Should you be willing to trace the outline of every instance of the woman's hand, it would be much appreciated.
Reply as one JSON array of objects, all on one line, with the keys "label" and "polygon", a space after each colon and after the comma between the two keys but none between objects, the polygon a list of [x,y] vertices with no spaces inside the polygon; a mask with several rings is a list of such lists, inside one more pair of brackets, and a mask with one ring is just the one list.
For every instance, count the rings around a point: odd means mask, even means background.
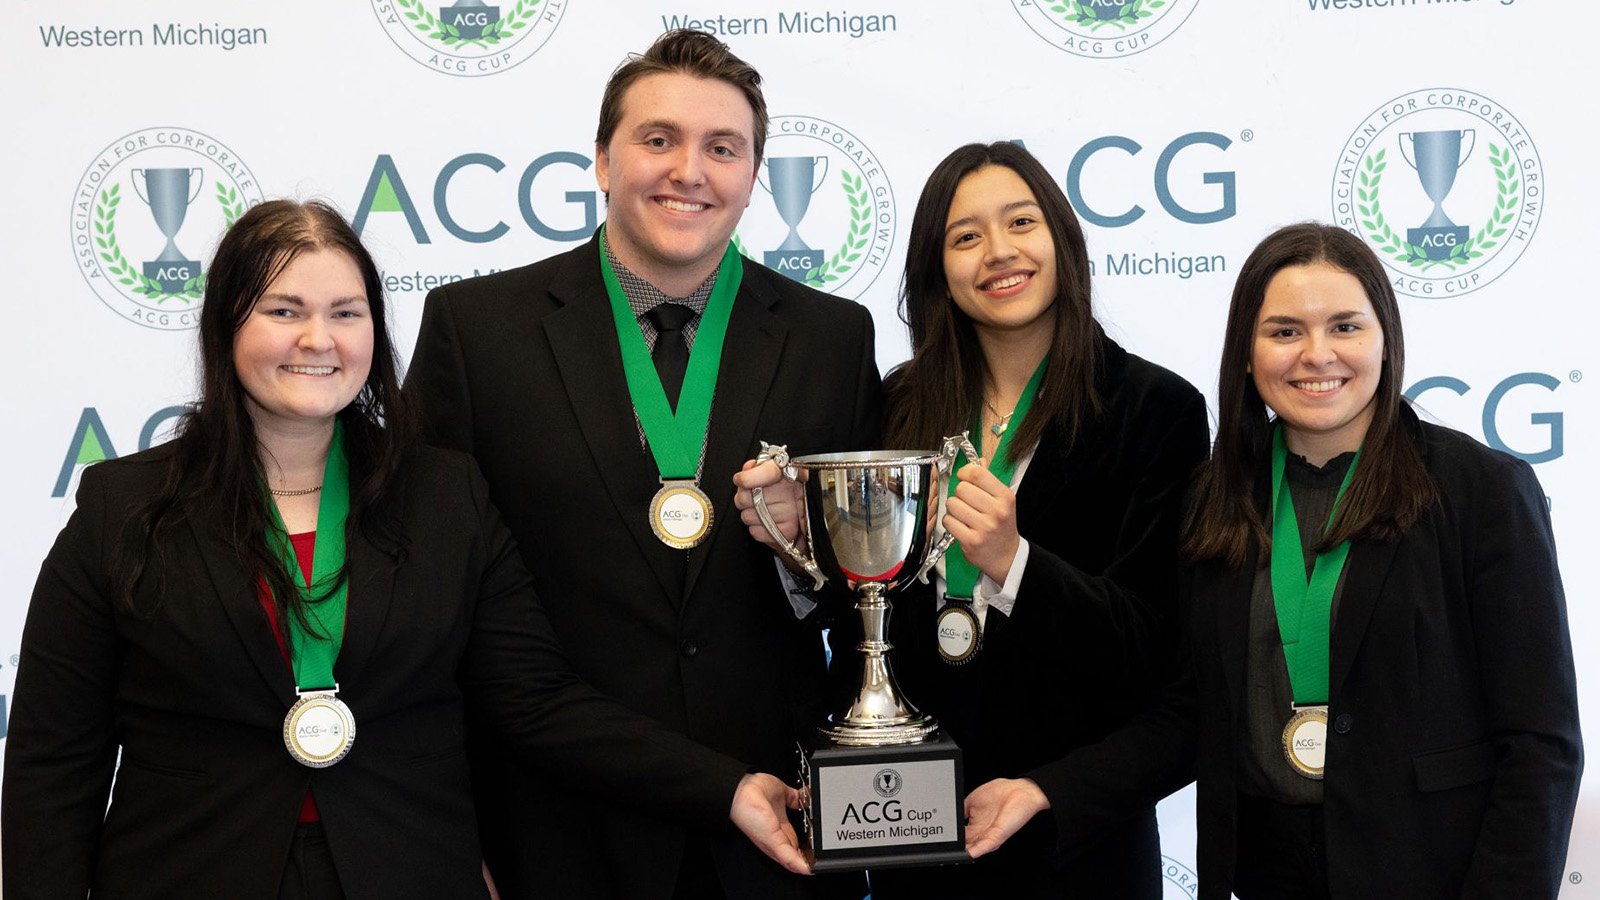
[{"label": "woman's hand", "polygon": [[1029,779],[996,779],[982,785],[968,795],[965,801],[964,810],[967,817],[966,850],[971,857],[977,858],[997,849],[1038,813],[1050,808],[1050,801],[1036,783]]},{"label": "woman's hand", "polygon": [[784,479],[776,463],[770,460],[758,464],[753,460],[747,460],[739,473],[733,476],[736,492],[734,501],[743,522],[748,528],[752,538],[768,546],[788,565],[793,566],[787,555],[761,521],[754,507],[752,489],[764,488],[764,502],[785,539],[794,543],[803,532],[804,526],[802,512],[803,489],[800,483]]},{"label": "woman's hand", "polygon": [[959,481],[955,494],[947,499],[943,525],[959,542],[965,558],[996,583],[1004,584],[1019,546],[1020,539],[1016,524],[1014,492],[985,467],[975,463],[969,463],[957,471]]},{"label": "woman's hand", "polygon": [[745,774],[738,784],[730,811],[730,819],[749,840],[766,855],[792,873],[803,875],[811,874],[809,865],[799,849],[798,838],[786,815],[786,809],[800,809],[802,801],[799,792],[769,774]]}]

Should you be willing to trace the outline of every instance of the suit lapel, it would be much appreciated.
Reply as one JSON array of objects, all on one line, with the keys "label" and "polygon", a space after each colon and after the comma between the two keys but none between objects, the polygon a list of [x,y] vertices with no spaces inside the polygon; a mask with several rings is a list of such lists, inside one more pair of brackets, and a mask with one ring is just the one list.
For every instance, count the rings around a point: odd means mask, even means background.
[{"label": "suit lapel", "polygon": [[615,324],[599,269],[597,240],[589,242],[582,252],[569,257],[569,268],[552,279],[551,294],[563,307],[544,318],[544,327],[566,391],[594,465],[620,518],[668,596],[678,598],[683,589],[668,552],[650,529],[648,519],[650,501],[660,483],[653,459],[641,446],[623,369]]},{"label": "suit lapel", "polygon": [[336,679],[344,690],[360,683],[360,676],[377,643],[391,606],[394,594],[395,568],[379,550],[358,535],[349,546],[349,591],[344,638],[335,666]]},{"label": "suit lapel", "polygon": [[240,567],[238,554],[221,536],[227,532],[218,524],[201,515],[190,515],[186,524],[196,551],[214,587],[217,600],[222,606],[248,656],[263,680],[263,685],[287,708],[293,700],[295,687],[291,670],[282,657],[271,627],[261,604],[255,579]]},{"label": "suit lapel", "polygon": [[1374,611],[1396,554],[1397,542],[1358,541],[1353,543],[1349,554],[1333,632],[1331,636],[1329,682],[1330,699],[1337,692],[1348,673]]},{"label": "suit lapel", "polygon": [[689,554],[685,597],[690,596],[714,543],[724,530],[732,530],[738,539],[745,539],[732,501],[734,489],[730,479],[752,455],[759,439],[783,439],[779,436],[759,435],[755,432],[781,356],[788,327],[770,308],[776,299],[748,268],[728,326],[712,410],[701,486],[714,502],[714,534]]}]

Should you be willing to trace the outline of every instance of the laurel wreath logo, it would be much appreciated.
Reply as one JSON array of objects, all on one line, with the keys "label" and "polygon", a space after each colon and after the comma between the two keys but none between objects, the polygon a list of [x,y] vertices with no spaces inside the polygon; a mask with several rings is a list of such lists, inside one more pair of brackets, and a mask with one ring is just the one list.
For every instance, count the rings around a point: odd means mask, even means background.
[{"label": "laurel wreath logo", "polygon": [[852,270],[866,247],[871,228],[870,216],[871,202],[862,178],[844,170],[841,179],[843,188],[850,207],[851,221],[849,229],[838,250],[822,264],[807,273],[803,282],[815,288],[838,280],[840,276]]},{"label": "laurel wreath logo", "polygon": [[1385,159],[1387,149],[1379,150],[1364,160],[1357,195],[1357,208],[1369,239],[1378,245],[1378,250],[1400,263],[1425,272],[1439,265],[1451,270],[1483,257],[1486,251],[1498,246],[1520,209],[1520,182],[1517,177],[1516,164],[1508,148],[1503,150],[1491,141],[1488,154],[1497,180],[1497,200],[1487,222],[1469,239],[1453,248],[1450,256],[1443,259],[1429,259],[1424,251],[1404,240],[1393,231],[1382,212],[1379,191],[1382,175],[1387,166]]},{"label": "laurel wreath logo", "polygon": [[[205,276],[203,272],[185,282],[183,289],[177,292],[166,291],[159,283],[144,276],[124,255],[116,236],[116,215],[121,201],[120,184],[114,183],[101,191],[94,208],[96,235],[95,240],[108,274],[120,284],[158,304],[162,304],[171,299],[181,299],[187,302],[202,298],[204,292]],[[244,205],[236,190],[217,181],[216,196],[223,213],[226,227],[231,227],[244,211]]]},{"label": "laurel wreath logo", "polygon": [[1111,24],[1122,30],[1156,14],[1152,11],[1165,7],[1170,0],[1134,0],[1122,7],[1118,15],[1111,18],[1103,18],[1084,0],[1062,0],[1051,5],[1050,10],[1067,19],[1070,23],[1096,31]]},{"label": "laurel wreath logo", "polygon": [[495,22],[487,26],[481,36],[474,38],[463,37],[459,29],[438,19],[424,4],[422,0],[396,0],[397,6],[403,10],[404,17],[412,22],[412,27],[429,39],[439,41],[447,47],[470,47],[486,48],[496,45],[513,36],[515,32],[525,28],[534,17],[535,10],[542,4],[543,0],[519,0],[514,7]]}]

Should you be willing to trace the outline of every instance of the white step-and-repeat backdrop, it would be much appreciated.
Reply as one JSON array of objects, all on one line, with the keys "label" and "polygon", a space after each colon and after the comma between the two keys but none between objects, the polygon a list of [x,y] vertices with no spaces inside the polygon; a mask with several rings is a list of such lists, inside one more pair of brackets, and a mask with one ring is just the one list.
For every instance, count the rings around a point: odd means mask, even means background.
[{"label": "white step-and-repeat backdrop", "polygon": [[[1597,414],[1594,259],[1597,13],[1588,5],[1515,0],[839,0],[493,0],[444,5],[438,0],[9,3],[0,56],[10,124],[0,154],[10,193],[0,218],[12,327],[2,362],[6,439],[0,447],[0,714],[13,681],[26,603],[39,563],[68,514],[81,467],[162,441],[195,382],[194,324],[205,263],[224,226],[262,197],[327,198],[351,215],[383,266],[401,348],[409,355],[427,288],[544,257],[585,239],[605,213],[592,174],[595,116],[604,80],[621,58],[672,26],[714,30],[765,74],[772,122],[767,155],[821,157],[826,164],[797,229],[821,262],[823,287],[873,309],[885,371],[908,353],[894,306],[908,223],[925,174],[958,143],[1019,139],[1060,179],[1087,227],[1100,320],[1130,349],[1178,371],[1211,397],[1230,283],[1249,249],[1274,226],[1309,218],[1333,220],[1366,238],[1390,268],[1410,334],[1409,391],[1432,417],[1533,462],[1548,495],[1562,555],[1586,721],[1600,728],[1600,623],[1595,597]],[[1563,897],[1600,896],[1600,791],[1588,787],[1580,804]],[[1187,792],[1163,805],[1168,896],[1193,895],[1193,829]],[[789,233],[771,194],[759,187],[737,237],[758,260]],[[1458,145],[1454,168],[1413,148],[1419,134]],[[186,169],[152,197],[144,171]]]}]

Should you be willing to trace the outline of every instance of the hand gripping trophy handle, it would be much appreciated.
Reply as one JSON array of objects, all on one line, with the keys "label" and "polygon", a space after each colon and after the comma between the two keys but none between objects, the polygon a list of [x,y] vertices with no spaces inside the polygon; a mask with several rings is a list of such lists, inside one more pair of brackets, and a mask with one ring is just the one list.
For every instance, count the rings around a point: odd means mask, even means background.
[{"label": "hand gripping trophy handle", "polygon": [[[980,461],[979,454],[970,440],[968,431],[959,435],[946,437],[937,463],[940,476],[949,476],[954,468],[954,462],[959,453],[964,452],[970,461]],[[927,577],[956,539],[953,534],[946,530],[937,542],[931,545],[926,558],[917,575],[917,580],[924,584],[930,583]],[[936,516],[934,520],[936,530],[942,528]]]},{"label": "hand gripping trophy handle", "polygon": [[[815,560],[814,549],[808,554],[803,554],[797,545],[786,538],[777,524],[764,500],[764,488],[758,487],[752,489],[752,502],[755,510],[764,527],[787,555],[799,565],[814,580],[813,589],[818,591],[826,584],[826,580]],[[756,461],[758,465],[771,459],[778,467],[785,481],[794,482],[798,480],[798,470],[792,465],[785,445],[771,445],[763,441]]]}]

